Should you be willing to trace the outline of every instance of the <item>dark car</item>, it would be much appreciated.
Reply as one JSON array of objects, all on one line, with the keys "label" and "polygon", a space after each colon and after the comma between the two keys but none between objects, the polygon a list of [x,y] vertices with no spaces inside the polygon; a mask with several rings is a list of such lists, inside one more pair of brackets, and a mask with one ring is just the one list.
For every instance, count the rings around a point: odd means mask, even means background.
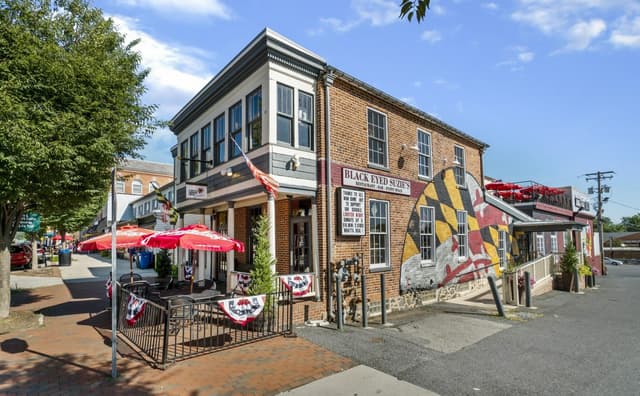
[{"label": "dark car", "polygon": [[30,247],[23,245],[11,245],[9,249],[11,258],[11,270],[20,268],[27,269],[31,268],[31,261],[32,255]]}]

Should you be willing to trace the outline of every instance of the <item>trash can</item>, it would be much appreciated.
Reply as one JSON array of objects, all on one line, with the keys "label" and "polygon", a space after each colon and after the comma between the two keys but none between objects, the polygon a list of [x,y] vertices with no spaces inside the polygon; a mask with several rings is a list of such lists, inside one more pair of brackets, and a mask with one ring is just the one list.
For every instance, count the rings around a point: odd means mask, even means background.
[{"label": "trash can", "polygon": [[71,250],[69,249],[60,249],[58,253],[58,262],[59,266],[70,266],[71,264]]},{"label": "trash can", "polygon": [[148,251],[144,251],[139,253],[138,258],[138,268],[143,269],[145,269],[152,268],[154,263],[153,262],[153,252]]}]

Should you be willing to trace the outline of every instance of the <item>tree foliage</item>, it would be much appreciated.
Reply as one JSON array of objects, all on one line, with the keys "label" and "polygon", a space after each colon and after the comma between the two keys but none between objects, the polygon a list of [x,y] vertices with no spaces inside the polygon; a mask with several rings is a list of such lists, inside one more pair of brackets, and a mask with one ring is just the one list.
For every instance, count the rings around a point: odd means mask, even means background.
[{"label": "tree foliage", "polygon": [[[0,318],[8,316],[9,284],[9,264],[7,248],[15,234],[19,220],[26,209],[40,213],[43,217],[64,218],[65,213],[87,209],[109,189],[110,169],[124,157],[135,157],[157,125],[154,115],[155,107],[144,105],[141,100],[145,90],[143,83],[148,72],[141,67],[141,55],[134,50],[136,41],[127,44],[110,19],[105,19],[100,10],[89,6],[85,0],[0,0],[0,253]],[[67,217],[61,223],[76,223]],[[85,214],[77,213],[75,217],[82,218]]]},{"label": "tree foliage", "polygon": [[621,223],[621,225],[623,229],[623,231],[630,232],[640,232],[640,214],[638,214],[628,217],[623,217]]},{"label": "tree foliage", "polygon": [[275,262],[275,258],[271,255],[268,236],[270,226],[267,216],[261,215],[257,220],[253,231],[256,243],[254,259],[254,268],[250,271],[251,281],[249,291],[252,295],[273,293],[274,288],[272,266]]},{"label": "tree foliage", "polygon": [[425,18],[430,5],[430,0],[402,0],[400,7],[401,9],[400,14],[400,18],[405,18],[405,16],[410,23],[414,16],[419,24]]}]

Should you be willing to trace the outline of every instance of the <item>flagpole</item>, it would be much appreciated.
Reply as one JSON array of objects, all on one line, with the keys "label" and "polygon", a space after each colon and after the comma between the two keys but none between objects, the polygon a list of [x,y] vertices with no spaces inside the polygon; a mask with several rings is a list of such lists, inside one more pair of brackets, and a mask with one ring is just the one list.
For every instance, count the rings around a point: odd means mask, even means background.
[{"label": "flagpole", "polygon": [[111,241],[111,262],[112,266],[111,271],[111,283],[112,287],[111,302],[111,316],[112,338],[112,378],[117,378],[117,307],[118,285],[116,281],[117,260],[116,243],[117,221],[116,222],[117,212],[116,183],[116,166],[113,167],[112,174],[111,199],[112,209],[111,222],[111,230],[112,234]]}]

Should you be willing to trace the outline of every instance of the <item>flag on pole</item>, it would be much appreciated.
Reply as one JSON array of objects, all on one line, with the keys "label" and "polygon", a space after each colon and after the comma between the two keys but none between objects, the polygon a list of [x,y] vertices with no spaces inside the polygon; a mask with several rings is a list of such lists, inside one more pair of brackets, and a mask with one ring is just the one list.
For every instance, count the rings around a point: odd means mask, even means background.
[{"label": "flag on pole", "polygon": [[257,168],[247,156],[242,149],[238,144],[233,137],[230,137],[232,141],[238,149],[244,158],[246,163],[255,179],[264,186],[268,193],[273,194],[271,195],[276,196],[278,192],[279,183],[272,177],[266,173]]},{"label": "flag on pole", "polygon": [[168,200],[160,190],[156,182],[151,182],[152,186],[153,186],[157,201],[163,204],[164,212],[169,215],[170,223],[175,224],[177,223],[179,217],[179,213],[177,209],[173,206],[170,200]]}]

